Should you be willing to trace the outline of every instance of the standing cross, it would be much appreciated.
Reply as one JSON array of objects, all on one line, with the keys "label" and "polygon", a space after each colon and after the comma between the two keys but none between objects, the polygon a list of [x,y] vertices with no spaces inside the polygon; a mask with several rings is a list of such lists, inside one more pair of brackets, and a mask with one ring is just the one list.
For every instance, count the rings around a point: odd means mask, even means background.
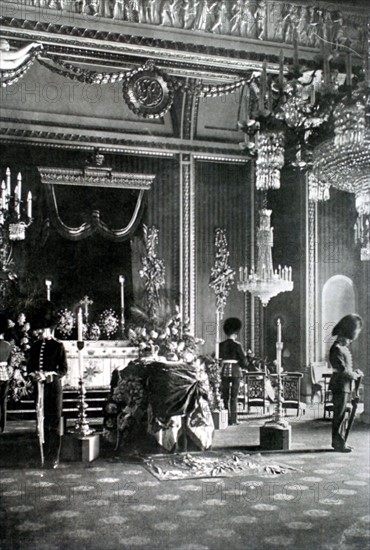
[{"label": "standing cross", "polygon": [[93,301],[88,299],[90,298],[86,295],[78,304],[84,307],[85,320],[86,324],[88,323],[89,309],[89,305],[93,305]]}]

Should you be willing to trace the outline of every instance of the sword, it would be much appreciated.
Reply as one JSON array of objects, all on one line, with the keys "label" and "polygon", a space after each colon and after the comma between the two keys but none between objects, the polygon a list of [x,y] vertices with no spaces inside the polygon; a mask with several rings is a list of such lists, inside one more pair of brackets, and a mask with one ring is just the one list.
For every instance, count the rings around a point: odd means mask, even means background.
[{"label": "sword", "polygon": [[44,467],[44,452],[43,445],[45,441],[44,432],[44,385],[41,381],[37,381],[37,392],[36,415],[37,420],[36,427],[39,443],[41,462],[41,466]]},{"label": "sword", "polygon": [[351,402],[352,403],[352,407],[346,430],[344,440],[346,442],[352,426],[354,421],[357,408],[359,401],[359,389],[362,378],[362,376],[361,376],[355,380],[355,394]]}]

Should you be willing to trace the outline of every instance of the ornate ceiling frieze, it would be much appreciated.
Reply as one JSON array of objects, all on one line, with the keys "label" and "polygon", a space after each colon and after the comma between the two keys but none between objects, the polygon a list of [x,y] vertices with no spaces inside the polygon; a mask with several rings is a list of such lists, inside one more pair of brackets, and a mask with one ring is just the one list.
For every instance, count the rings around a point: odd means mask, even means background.
[{"label": "ornate ceiling frieze", "polygon": [[363,46],[363,29],[367,6],[365,2],[337,2],[316,1],[311,3],[301,0],[290,2],[278,0],[218,0],[212,1],[202,0],[194,4],[188,0],[179,0],[168,2],[135,0],[131,2],[90,0],[85,2],[77,1],[28,0],[23,2],[19,0],[4,0],[2,12],[4,17],[22,17],[27,20],[49,25],[50,31],[59,25],[75,27],[75,34],[81,33],[80,28],[86,26],[81,35],[88,36],[98,27],[107,35],[119,35],[123,26],[133,37],[154,35],[159,27],[161,35],[177,40],[209,41],[229,39],[239,39],[260,42],[268,41],[283,44],[293,44],[295,32],[300,46],[319,47],[321,38],[340,44],[345,39],[350,38],[352,47],[357,50]]}]

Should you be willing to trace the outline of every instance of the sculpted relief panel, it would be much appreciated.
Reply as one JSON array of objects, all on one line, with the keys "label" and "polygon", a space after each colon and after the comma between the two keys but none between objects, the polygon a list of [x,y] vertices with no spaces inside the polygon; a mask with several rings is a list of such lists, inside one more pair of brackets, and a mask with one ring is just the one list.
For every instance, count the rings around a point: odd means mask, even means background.
[{"label": "sculpted relief panel", "polygon": [[50,10],[56,11],[63,15],[68,14],[70,19],[75,14],[81,14],[87,17],[99,17],[134,23],[159,26],[171,28],[258,40],[267,40],[291,44],[295,37],[300,45],[309,47],[318,48],[323,40],[337,47],[345,44],[359,51],[364,49],[366,41],[366,17],[360,12],[350,13],[351,4],[346,8],[335,3],[312,2],[311,4],[300,2],[291,3],[268,0],[22,0],[6,0],[10,3],[38,8],[40,21],[44,20]]}]

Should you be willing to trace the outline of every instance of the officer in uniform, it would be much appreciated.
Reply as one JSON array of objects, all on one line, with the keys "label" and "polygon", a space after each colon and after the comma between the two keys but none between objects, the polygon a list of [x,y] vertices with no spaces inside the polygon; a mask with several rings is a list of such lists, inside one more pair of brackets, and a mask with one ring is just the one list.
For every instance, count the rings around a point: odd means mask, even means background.
[{"label": "officer in uniform", "polygon": [[58,467],[61,443],[60,424],[62,412],[62,388],[61,379],[67,372],[67,365],[65,349],[62,343],[54,338],[53,332],[55,327],[56,322],[54,309],[51,303],[48,302],[42,306],[34,321],[32,328],[42,330],[40,338],[31,347],[27,371],[33,378],[36,385],[35,397],[37,403],[37,386],[36,382],[42,382],[44,387],[44,446],[45,466],[54,469]]},{"label": "officer in uniform", "polygon": [[230,424],[238,424],[237,417],[237,398],[241,379],[243,375],[242,368],[247,368],[247,362],[246,355],[241,344],[236,341],[242,325],[241,321],[237,318],[227,318],[224,324],[223,329],[228,338],[219,344],[219,356],[222,361],[221,382],[221,390],[225,408],[228,410],[230,404]]},{"label": "officer in uniform", "polygon": [[3,338],[8,328],[8,318],[4,313],[0,313],[0,434],[4,431],[6,423],[7,403],[7,398],[11,374],[10,362],[11,360],[11,345]]}]

